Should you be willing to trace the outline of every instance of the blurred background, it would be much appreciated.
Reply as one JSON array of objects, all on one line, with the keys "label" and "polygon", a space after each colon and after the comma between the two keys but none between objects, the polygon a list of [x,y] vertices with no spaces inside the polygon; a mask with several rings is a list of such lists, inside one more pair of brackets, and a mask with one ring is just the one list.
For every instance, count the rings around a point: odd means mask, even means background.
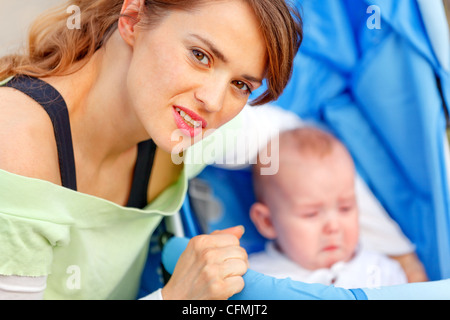
[{"label": "blurred background", "polygon": [[446,9],[447,17],[450,25],[450,0],[444,0],[444,5]]},{"label": "blurred background", "polygon": [[[52,6],[59,4],[66,0],[0,0],[0,56],[14,52],[23,45],[26,40],[27,31],[30,23],[41,13]],[[446,8],[447,15],[450,21],[450,0],[443,0]]]},{"label": "blurred background", "polygon": [[17,51],[25,42],[29,25],[37,16],[45,10],[53,6],[64,2],[64,0],[0,0],[0,56]]}]

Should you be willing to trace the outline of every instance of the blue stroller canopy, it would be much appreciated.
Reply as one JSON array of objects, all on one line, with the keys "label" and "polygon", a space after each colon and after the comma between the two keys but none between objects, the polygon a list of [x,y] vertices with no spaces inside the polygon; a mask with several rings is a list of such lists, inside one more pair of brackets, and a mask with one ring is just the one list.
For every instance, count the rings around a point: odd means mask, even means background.
[{"label": "blue stroller canopy", "polygon": [[[450,277],[450,218],[446,139],[445,135],[450,97],[450,51],[448,27],[441,1],[386,0],[346,1],[327,0],[323,1],[305,0],[296,2],[303,9],[305,26],[305,40],[296,60],[293,78],[288,88],[277,104],[283,108],[293,111],[303,118],[314,120],[327,126],[347,145],[355,160],[358,170],[388,212],[400,226],[405,234],[417,247],[417,253],[425,265],[429,278],[435,280]],[[378,26],[376,20],[378,14],[380,19]]]},{"label": "blue stroller canopy", "polygon": [[[325,126],[344,142],[353,155],[358,171],[391,217],[397,222],[406,236],[415,244],[418,256],[424,264],[429,278],[433,281],[450,278],[450,210],[448,176],[448,141],[445,133],[450,123],[448,109],[450,105],[450,38],[442,0],[296,0],[304,18],[304,41],[295,61],[293,77],[283,95],[275,104],[298,115],[303,119],[313,121]],[[205,228],[187,197],[182,214],[186,237],[190,237],[200,233],[243,223],[247,229],[241,244],[251,252],[262,248],[263,241],[248,219],[248,209],[254,200],[251,184],[251,173],[247,170],[226,170],[209,166],[199,176],[199,181],[207,182],[204,187],[217,198],[223,214]],[[430,287],[406,285],[408,289],[400,288],[382,291],[365,292],[369,297],[386,298],[413,298],[408,292],[419,290],[424,294],[434,292],[433,297],[445,297],[444,291],[450,292],[448,281],[430,283]],[[327,290],[319,286],[303,289],[314,299]],[[351,293],[342,291],[334,298],[359,298],[357,290]],[[306,297],[294,294],[297,283],[285,285],[276,284],[292,293],[294,298]],[[267,290],[277,288],[272,280],[261,279],[257,276],[249,279],[253,284],[255,279],[275,287],[266,286]],[[333,294],[320,297],[333,299]]]}]

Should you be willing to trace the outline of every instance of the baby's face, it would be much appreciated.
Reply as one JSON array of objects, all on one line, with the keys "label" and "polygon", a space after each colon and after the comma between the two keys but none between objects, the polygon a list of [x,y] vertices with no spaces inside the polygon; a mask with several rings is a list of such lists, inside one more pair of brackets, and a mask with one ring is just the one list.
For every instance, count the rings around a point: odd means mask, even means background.
[{"label": "baby's face", "polygon": [[323,158],[311,157],[304,157],[298,162],[292,162],[281,168],[284,164],[280,166],[279,178],[283,179],[281,185],[281,191],[275,206],[271,208],[273,225],[277,234],[277,245],[289,258],[305,268],[312,270],[331,267],[335,262],[351,260],[357,246],[359,233],[358,212],[354,186],[355,176],[353,163],[350,157],[340,149],[335,148],[331,153]]}]

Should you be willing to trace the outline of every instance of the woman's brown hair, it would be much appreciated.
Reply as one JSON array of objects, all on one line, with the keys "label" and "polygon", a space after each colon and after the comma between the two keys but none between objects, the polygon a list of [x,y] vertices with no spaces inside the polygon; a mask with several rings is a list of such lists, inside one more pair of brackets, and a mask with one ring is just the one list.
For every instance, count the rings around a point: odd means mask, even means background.
[{"label": "woman's brown hair", "polygon": [[[31,26],[28,40],[27,53],[11,55],[0,58],[0,80],[19,74],[40,77],[67,75],[81,68],[96,51],[107,41],[109,36],[117,29],[117,23],[121,15],[123,0],[69,0],[65,4],[53,9],[37,19]],[[275,100],[280,96],[291,77],[294,57],[298,50],[302,41],[302,20],[298,11],[284,0],[241,0],[248,3],[253,9],[261,24],[261,30],[266,42],[268,57],[268,61],[266,77],[267,83],[267,90],[252,102],[252,105],[260,105]],[[145,16],[140,23],[151,27],[155,24],[168,12],[175,9],[190,10],[201,4],[212,0],[145,0]],[[75,29],[68,28],[67,23],[70,16],[66,9],[73,5],[77,6],[81,13],[79,28]]]}]

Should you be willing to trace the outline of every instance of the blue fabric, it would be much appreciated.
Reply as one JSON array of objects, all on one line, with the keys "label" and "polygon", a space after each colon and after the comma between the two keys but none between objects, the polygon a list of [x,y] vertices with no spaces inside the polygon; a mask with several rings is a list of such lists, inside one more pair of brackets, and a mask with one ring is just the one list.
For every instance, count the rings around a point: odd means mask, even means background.
[{"label": "blue fabric", "polygon": [[[445,280],[432,282],[416,283],[371,289],[346,289],[318,284],[308,284],[288,279],[276,279],[250,270],[243,277],[246,285],[241,292],[233,296],[230,300],[381,300],[399,300],[450,299],[450,280]],[[162,257],[163,265],[169,273],[173,273],[176,264],[180,256],[185,249],[189,240],[188,238],[174,237],[168,241],[162,252]]]},{"label": "blue fabric", "polygon": [[144,297],[163,287],[165,282],[163,273],[162,264],[162,248],[160,243],[160,239],[163,234],[166,230],[165,224],[161,223],[155,230],[150,238],[147,261],[141,278],[141,285],[138,293],[137,300]]},{"label": "blue fabric", "polygon": [[443,0],[418,0],[418,4],[421,10],[422,15],[425,27],[436,56],[442,66],[446,71],[450,71],[450,41],[448,41],[450,34],[446,24],[448,24],[446,15],[443,9]]},{"label": "blue fabric", "polygon": [[[215,216],[206,221],[207,228],[200,233],[210,233],[215,230],[220,229],[224,229],[238,225],[245,226],[245,232],[240,241],[241,246],[250,254],[264,249],[265,239],[259,234],[250,218],[249,213],[250,207],[255,201],[251,176],[252,174],[250,170],[231,170],[209,166],[200,173],[197,178],[207,182],[211,188],[212,195],[218,203],[220,210],[217,217]],[[186,216],[196,216],[191,210],[191,206],[183,206],[182,217],[183,221],[187,220]],[[189,237],[199,234],[186,234],[184,235]],[[229,186],[239,186],[238,188]]]},{"label": "blue fabric", "polygon": [[450,300],[450,278],[449,280],[445,280],[430,282],[418,283],[414,283],[403,285],[384,287],[377,289],[364,289],[362,290],[365,294],[368,300]]},{"label": "blue fabric", "polygon": [[250,269],[243,277],[245,284],[244,290],[230,298],[230,300],[356,300],[357,297],[354,295],[353,291],[332,286],[327,286],[320,284],[309,284],[297,281],[293,281],[289,278],[283,279],[278,279],[256,272]]},{"label": "blue fabric", "polygon": [[356,300],[368,300],[368,298],[364,290],[360,289],[350,289],[350,290],[353,294],[355,296]]},{"label": "blue fabric", "polygon": [[[293,77],[282,97],[275,103],[281,107],[293,111],[303,118],[315,121],[326,126],[345,142],[353,155],[359,171],[389,213],[399,224],[406,235],[416,244],[419,257],[423,260],[430,279],[435,280],[450,278],[450,223],[449,190],[443,149],[446,124],[442,100],[437,85],[436,78],[440,79],[446,101],[450,105],[450,76],[441,63],[447,45],[435,46],[440,54],[434,52],[428,32],[437,28],[436,24],[424,23],[421,10],[425,11],[428,20],[433,9],[440,9],[435,5],[428,6],[422,1],[420,5],[414,0],[401,1],[383,0],[297,0],[298,6],[302,8],[304,19],[305,41],[296,59]],[[372,13],[366,13],[369,5],[379,6],[381,17],[381,29],[369,29],[366,24]]]}]

